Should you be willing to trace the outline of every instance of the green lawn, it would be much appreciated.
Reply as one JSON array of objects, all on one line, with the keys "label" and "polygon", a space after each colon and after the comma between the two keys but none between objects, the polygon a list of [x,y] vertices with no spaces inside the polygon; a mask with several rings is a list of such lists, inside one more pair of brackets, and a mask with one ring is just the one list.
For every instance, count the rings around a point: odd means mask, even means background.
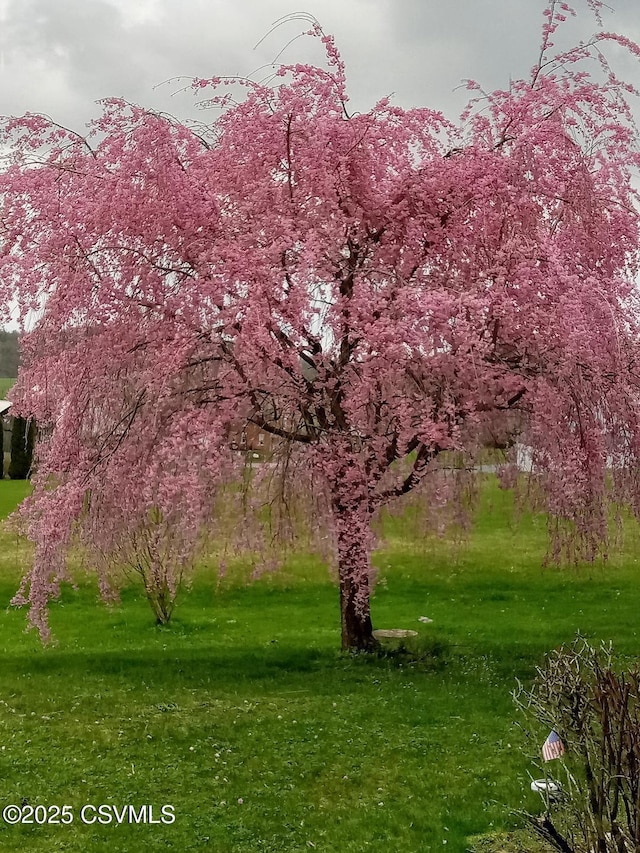
[{"label": "green lawn", "polygon": [[[121,606],[109,610],[96,603],[96,587],[84,579],[51,608],[56,645],[43,649],[33,633],[24,633],[24,614],[9,608],[0,616],[0,804],[71,805],[75,821],[69,826],[0,826],[1,851],[213,851],[220,853],[287,853],[295,851],[414,853],[468,850],[473,836],[517,829],[516,809],[538,806],[527,788],[533,760],[547,732],[536,732],[529,742],[518,728],[510,694],[517,678],[528,681],[545,652],[581,631],[593,640],[612,639],[622,655],[637,655],[639,598],[634,536],[627,544],[627,554],[607,567],[562,571],[540,569],[545,540],[544,524],[528,516],[514,523],[509,495],[490,485],[485,492],[477,525],[465,549],[439,541],[415,543],[398,519],[387,524],[387,548],[376,556],[381,576],[374,601],[375,626],[418,629],[413,656],[366,659],[340,655],[336,590],[322,567],[309,560],[291,563],[286,572],[241,588],[229,581],[219,590],[204,569],[179,604],[172,627],[158,630],[137,588],[126,588]],[[154,820],[165,803],[175,807],[174,824],[83,825],[79,817],[83,804],[153,805]],[[14,592],[26,548],[6,533],[0,571],[0,595],[6,604]],[[0,508],[4,513],[17,496],[15,483],[0,482]]]},{"label": "green lawn", "polygon": [[4,378],[0,377],[0,399],[5,399],[9,391],[13,386],[17,380],[14,378]]}]

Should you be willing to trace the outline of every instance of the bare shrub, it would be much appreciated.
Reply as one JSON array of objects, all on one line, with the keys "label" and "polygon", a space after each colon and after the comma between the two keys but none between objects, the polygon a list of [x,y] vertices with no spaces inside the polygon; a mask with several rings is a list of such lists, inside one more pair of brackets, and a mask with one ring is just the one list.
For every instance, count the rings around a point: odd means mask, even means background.
[{"label": "bare shrub", "polygon": [[531,826],[553,849],[567,853],[627,853],[640,850],[640,671],[636,665],[625,671],[614,670],[611,646],[603,644],[595,648],[579,635],[569,647],[563,647],[549,654],[530,691],[519,688],[515,695],[516,703],[529,719],[557,731],[565,746],[565,756],[553,762],[563,785],[563,796],[555,801],[546,797],[543,815],[526,815]]}]

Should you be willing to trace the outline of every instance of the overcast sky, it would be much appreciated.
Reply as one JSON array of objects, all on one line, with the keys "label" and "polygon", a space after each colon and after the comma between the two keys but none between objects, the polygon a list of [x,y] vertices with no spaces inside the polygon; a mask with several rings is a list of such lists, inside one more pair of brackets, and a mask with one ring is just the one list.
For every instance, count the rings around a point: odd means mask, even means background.
[{"label": "overcast sky", "polygon": [[[456,118],[467,99],[465,91],[458,88],[464,78],[475,78],[486,89],[507,86],[510,78],[525,76],[537,57],[544,0],[0,0],[0,114],[19,114],[30,111],[47,113],[60,123],[79,131],[99,111],[94,101],[107,96],[116,96],[182,117],[193,114],[193,95],[176,93],[187,83],[174,78],[196,76],[249,75],[270,62],[305,26],[299,21],[289,21],[268,34],[277,19],[301,9],[316,16],[327,33],[333,34],[347,64],[352,110],[366,111],[378,98],[391,94],[400,106],[426,106],[444,110],[449,118]],[[640,41],[639,0],[613,0],[616,11],[605,15],[605,27]],[[297,39],[284,50],[281,62],[320,61],[319,45],[308,39]],[[597,27],[583,0],[574,0],[582,15],[564,34],[572,43],[592,34]],[[614,55],[614,65],[640,83],[640,67]]]}]

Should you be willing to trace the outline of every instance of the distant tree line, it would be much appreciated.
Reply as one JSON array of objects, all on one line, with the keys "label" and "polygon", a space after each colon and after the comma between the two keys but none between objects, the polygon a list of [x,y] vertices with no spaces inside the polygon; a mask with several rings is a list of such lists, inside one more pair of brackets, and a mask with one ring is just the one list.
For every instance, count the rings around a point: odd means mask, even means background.
[{"label": "distant tree line", "polygon": [[[11,455],[7,473],[11,479],[25,479],[29,474],[31,466],[36,432],[35,422],[16,417],[11,422]],[[0,330],[0,378],[17,378],[20,359],[19,338],[17,332]]]},{"label": "distant tree line", "polygon": [[0,378],[13,378],[17,377],[19,363],[20,359],[19,340],[17,332],[4,331],[0,331]]},{"label": "distant tree line", "polygon": [[10,479],[27,479],[30,474],[36,437],[36,425],[33,419],[27,420],[16,415],[13,420],[11,439],[11,454],[8,469],[8,475]]}]

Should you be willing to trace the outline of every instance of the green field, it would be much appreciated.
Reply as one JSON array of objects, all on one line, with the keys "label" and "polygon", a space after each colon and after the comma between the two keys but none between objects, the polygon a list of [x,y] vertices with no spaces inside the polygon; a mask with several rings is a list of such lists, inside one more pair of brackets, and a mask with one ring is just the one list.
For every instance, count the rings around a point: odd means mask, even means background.
[{"label": "green field", "polygon": [[0,378],[0,399],[5,399],[9,391],[13,386],[17,380],[14,378]]},{"label": "green field", "polygon": [[[71,825],[8,826],[0,820],[1,851],[215,851],[219,853],[290,853],[308,850],[363,853],[488,850],[478,836],[517,829],[517,809],[539,806],[527,786],[545,731],[524,738],[510,696],[517,677],[527,683],[546,651],[572,638],[578,629],[593,640],[612,639],[622,655],[638,654],[637,537],[630,536],[626,555],[602,566],[578,570],[541,570],[546,535],[542,520],[526,516],[514,522],[510,496],[490,484],[485,490],[477,524],[465,549],[439,541],[416,542],[397,520],[387,525],[387,548],[376,555],[381,577],[373,604],[375,626],[419,630],[411,655],[395,654],[370,659],[339,654],[337,592],[323,567],[308,559],[291,563],[286,571],[242,588],[229,580],[219,589],[204,568],[178,605],[172,626],[159,630],[136,586],[125,589],[121,606],[109,609],[97,604],[95,584],[83,578],[51,608],[56,645],[42,649],[35,634],[24,632],[24,612],[3,608],[0,626],[0,804],[70,805]],[[175,807],[174,824],[82,824],[80,811],[84,805],[151,806],[156,821],[164,804]],[[28,550],[8,531],[2,537],[0,593],[6,606],[13,593]],[[0,483],[0,506],[5,513],[25,484]]]}]

